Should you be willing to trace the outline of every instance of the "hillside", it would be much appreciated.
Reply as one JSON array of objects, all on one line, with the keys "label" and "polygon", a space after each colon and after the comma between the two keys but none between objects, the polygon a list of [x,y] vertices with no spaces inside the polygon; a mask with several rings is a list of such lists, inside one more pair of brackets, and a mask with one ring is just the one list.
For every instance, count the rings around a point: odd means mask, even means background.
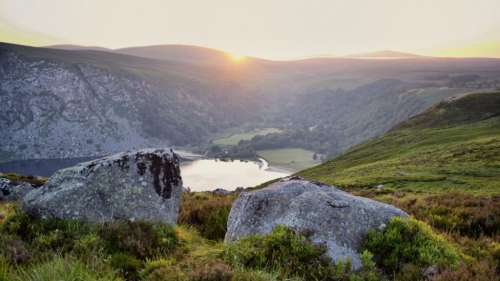
[{"label": "hillside", "polygon": [[473,94],[443,102],[397,126],[385,135],[362,144],[353,148],[341,156],[322,165],[300,172],[304,177],[351,189],[373,188],[379,185],[400,190],[435,192],[448,192],[452,191],[500,194],[500,138],[500,93],[485,93],[483,94]]},{"label": "hillside", "polygon": [[9,137],[0,139],[0,161],[28,159],[90,157],[134,148],[162,145],[182,146],[202,152],[208,148],[210,141],[231,131],[244,133],[263,128],[278,128],[284,133],[251,141],[252,150],[265,150],[279,148],[300,148],[314,151],[328,158],[338,155],[354,145],[380,135],[395,125],[424,110],[445,98],[482,89],[491,89],[499,85],[500,59],[445,59],[423,58],[408,60],[313,59],[296,61],[270,61],[250,57],[239,63],[230,60],[224,52],[201,47],[174,45],[139,47],[115,50],[103,50],[97,47],[59,46],[55,49],[31,47],[1,43],[0,51],[0,133]]}]

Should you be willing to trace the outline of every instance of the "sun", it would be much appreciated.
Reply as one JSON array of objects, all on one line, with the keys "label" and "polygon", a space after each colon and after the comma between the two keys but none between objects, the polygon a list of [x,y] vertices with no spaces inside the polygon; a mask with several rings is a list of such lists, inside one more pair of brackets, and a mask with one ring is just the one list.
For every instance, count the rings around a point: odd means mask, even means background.
[{"label": "sun", "polygon": [[229,53],[228,55],[231,61],[236,62],[234,63],[239,63],[245,60],[246,58],[245,56],[237,54],[233,54]]}]

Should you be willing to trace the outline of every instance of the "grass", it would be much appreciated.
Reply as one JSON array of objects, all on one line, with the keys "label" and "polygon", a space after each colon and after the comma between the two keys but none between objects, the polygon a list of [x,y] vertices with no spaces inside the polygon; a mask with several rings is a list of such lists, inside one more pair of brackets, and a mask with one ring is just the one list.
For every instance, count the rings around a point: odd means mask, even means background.
[{"label": "grass", "polygon": [[[470,95],[451,101],[442,103],[396,127],[385,135],[355,147],[339,157],[318,166],[297,173],[307,179],[318,181],[337,186],[352,193],[396,205],[415,217],[429,225],[443,236],[446,241],[438,244],[452,243],[468,257],[458,268],[442,271],[434,280],[498,280],[500,261],[496,253],[500,240],[500,135],[500,93]],[[421,273],[415,264],[416,256],[412,255],[413,263],[400,267],[400,273],[405,272],[404,276],[393,276],[397,280],[410,280]],[[386,262],[390,254],[385,254],[383,258]],[[380,249],[374,251],[382,253]]]},{"label": "grass", "polygon": [[348,189],[370,188],[382,184],[387,187],[402,190],[429,192],[444,192],[457,191],[478,194],[500,194],[500,141],[500,117],[474,123],[442,128],[408,129],[398,130],[354,148],[345,154],[322,165],[300,172],[302,176]]},{"label": "grass", "polygon": [[258,156],[263,158],[269,162],[270,166],[280,167],[286,169],[296,171],[311,167],[320,163],[318,160],[313,160],[314,152],[307,150],[299,148],[284,148],[280,149],[261,150],[257,151]]},{"label": "grass", "polygon": [[229,136],[220,138],[213,141],[214,144],[219,145],[223,145],[227,146],[232,145],[237,145],[240,141],[245,140],[250,140],[254,137],[258,135],[265,135],[273,133],[278,133],[283,132],[279,129],[275,128],[265,128],[263,129],[257,129],[249,132],[243,133],[234,134]]}]

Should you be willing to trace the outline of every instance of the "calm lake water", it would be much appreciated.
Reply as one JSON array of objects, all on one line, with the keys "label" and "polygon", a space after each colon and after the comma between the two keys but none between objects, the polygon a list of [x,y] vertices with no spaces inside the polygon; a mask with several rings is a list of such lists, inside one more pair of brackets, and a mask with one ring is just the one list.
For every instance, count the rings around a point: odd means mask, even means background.
[{"label": "calm lake water", "polygon": [[221,188],[228,190],[233,190],[239,187],[251,187],[270,180],[290,175],[290,173],[285,171],[270,169],[266,161],[261,158],[260,162],[235,160],[233,161],[223,161],[215,159],[200,159],[185,163],[181,167],[181,173],[183,180],[184,187],[188,187],[193,191],[206,191]]},{"label": "calm lake water", "polygon": [[[233,190],[239,187],[249,187],[257,185],[264,182],[289,175],[289,172],[269,168],[267,162],[261,158],[260,162],[235,160],[233,161],[224,161],[213,159],[200,159],[196,154],[186,154],[178,153],[186,160],[181,163],[181,173],[185,187],[189,187],[193,191],[207,191],[222,188],[229,190]],[[3,163],[0,163],[0,172],[13,172],[25,175],[35,175],[49,177],[56,171],[76,164],[94,159],[95,158],[72,158],[68,159],[41,159],[21,160]],[[195,159],[190,162],[189,159]]]}]

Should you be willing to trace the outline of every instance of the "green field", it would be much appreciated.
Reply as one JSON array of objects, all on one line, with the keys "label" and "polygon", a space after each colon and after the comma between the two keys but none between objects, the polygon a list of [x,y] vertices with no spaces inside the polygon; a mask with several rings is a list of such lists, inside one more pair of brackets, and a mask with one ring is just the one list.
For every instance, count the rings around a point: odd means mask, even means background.
[{"label": "green field", "polygon": [[265,128],[261,129],[257,129],[249,132],[243,133],[234,134],[229,136],[220,138],[213,141],[214,144],[219,145],[237,145],[240,141],[245,140],[250,140],[254,137],[258,135],[265,135],[273,133],[278,133],[282,132],[282,130],[275,128]]},{"label": "green field", "polygon": [[311,167],[320,163],[319,161],[313,159],[314,152],[307,150],[299,148],[284,148],[283,149],[279,149],[261,150],[257,151],[258,155],[268,161],[270,166],[274,166],[283,168],[289,170],[293,171],[297,171]]}]

